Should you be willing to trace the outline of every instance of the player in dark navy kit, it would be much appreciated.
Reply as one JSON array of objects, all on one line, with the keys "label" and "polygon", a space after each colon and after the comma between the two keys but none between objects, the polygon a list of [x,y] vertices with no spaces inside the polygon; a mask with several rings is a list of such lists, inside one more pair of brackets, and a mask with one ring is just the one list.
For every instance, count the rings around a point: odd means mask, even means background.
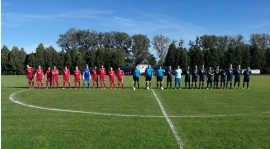
[{"label": "player in dark navy kit", "polygon": [[244,74],[243,86],[243,88],[244,90],[245,82],[247,82],[247,89],[249,89],[250,75],[252,74],[251,71],[250,67],[248,67],[248,69],[244,71],[243,76]]},{"label": "player in dark navy kit", "polygon": [[227,78],[226,89],[228,89],[228,82],[230,82],[230,90],[232,86],[232,81],[234,72],[232,66],[232,65],[231,63],[227,71]]},{"label": "player in dark navy kit", "polygon": [[242,70],[240,65],[237,65],[239,66],[235,69],[234,70],[234,77],[235,75],[234,83],[234,90],[235,88],[236,83],[238,83],[238,89],[240,89],[240,77],[242,74]]},{"label": "player in dark navy kit", "polygon": [[188,66],[184,73],[185,73],[185,87],[187,90],[187,83],[188,85],[190,90],[190,76],[191,70],[190,72],[190,67]]},{"label": "player in dark navy kit", "polygon": [[200,79],[199,86],[200,89],[204,89],[204,83],[206,71],[204,67],[204,66],[203,64],[199,72]]},{"label": "player in dark navy kit", "polygon": [[219,67],[218,65],[214,71],[214,88],[218,88],[218,86],[220,71]]},{"label": "player in dark navy kit", "polygon": [[194,86],[195,83],[195,89],[197,86],[196,82],[197,84],[199,70],[197,69],[197,65],[196,65],[193,70],[192,73],[192,90]]},{"label": "player in dark navy kit", "polygon": [[207,72],[207,90],[209,86],[210,83],[210,87],[212,90],[212,86],[214,71],[212,69],[212,67],[209,67],[209,70]]},{"label": "player in dark navy kit", "polygon": [[169,66],[169,68],[167,72],[167,90],[170,83],[170,90],[172,86],[172,81],[173,69],[172,71],[171,66]]},{"label": "player in dark navy kit", "polygon": [[221,89],[225,89],[226,76],[226,72],[228,72],[224,69],[220,71],[221,77],[220,83],[221,81],[220,87]]}]

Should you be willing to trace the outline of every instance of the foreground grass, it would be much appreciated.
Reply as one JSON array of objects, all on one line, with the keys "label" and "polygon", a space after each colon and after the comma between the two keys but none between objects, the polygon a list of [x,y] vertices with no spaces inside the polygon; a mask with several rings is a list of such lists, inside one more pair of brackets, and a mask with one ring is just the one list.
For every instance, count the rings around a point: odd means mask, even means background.
[{"label": "foreground grass", "polygon": [[[9,94],[20,90],[27,89],[27,83],[25,77],[21,76],[2,76],[1,103],[2,111],[2,148],[179,148],[173,134],[164,118],[130,117],[122,117],[60,112],[43,110],[26,107],[14,103],[9,100]],[[173,116],[188,116],[184,117],[170,118],[183,142],[185,148],[270,148],[270,117],[269,84],[264,82],[270,82],[270,77],[266,76],[252,76],[251,85],[249,90],[166,90],[154,90],[161,101],[168,115]],[[36,89],[20,93],[15,96],[16,100],[29,104],[43,107],[95,112],[100,112],[116,114],[126,114],[162,116],[162,113],[157,102],[152,92],[142,89],[132,91],[131,77],[125,77],[125,81],[126,89],[113,90],[87,89],[64,89],[66,90],[58,89]],[[145,82],[141,76],[141,88],[145,87]],[[208,116],[211,115],[215,117],[188,117],[189,116]],[[214,115],[229,115],[231,116],[217,117]],[[155,80],[152,85],[155,86]],[[242,114],[237,116],[233,114]]]}]

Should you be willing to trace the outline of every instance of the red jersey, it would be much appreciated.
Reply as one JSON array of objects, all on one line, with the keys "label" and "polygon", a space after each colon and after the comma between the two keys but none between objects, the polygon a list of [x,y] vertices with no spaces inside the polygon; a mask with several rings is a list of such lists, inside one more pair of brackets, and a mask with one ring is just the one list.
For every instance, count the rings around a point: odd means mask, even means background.
[{"label": "red jersey", "polygon": [[46,73],[47,79],[51,79],[52,77],[52,71],[51,70],[47,70]]},{"label": "red jersey", "polygon": [[80,79],[80,74],[81,76],[80,70],[74,70],[74,79],[77,81],[81,80]]},{"label": "red jersey", "polygon": [[34,69],[31,67],[27,68],[26,67],[26,71],[27,73],[28,79],[33,79]]},{"label": "red jersey", "polygon": [[69,69],[66,69],[65,71],[65,69],[61,72],[63,72],[63,80],[65,81],[69,81],[70,72]]},{"label": "red jersey", "polygon": [[36,72],[36,76],[38,80],[42,80],[43,76],[43,70],[41,69],[37,69]]},{"label": "red jersey", "polygon": [[57,81],[56,82],[58,81],[58,70],[57,69],[53,69],[52,71],[53,81]]},{"label": "red jersey", "polygon": [[117,72],[116,70],[116,75],[118,78],[122,78],[124,74],[124,71],[122,70],[118,70]]},{"label": "red jersey", "polygon": [[109,71],[109,75],[108,73],[109,77],[110,78],[114,78],[115,72],[113,71]]},{"label": "red jersey", "polygon": [[97,70],[95,69],[92,70],[93,80],[97,80],[98,78]]},{"label": "red jersey", "polygon": [[105,78],[106,72],[105,68],[101,68],[100,67],[99,72],[101,78]]}]

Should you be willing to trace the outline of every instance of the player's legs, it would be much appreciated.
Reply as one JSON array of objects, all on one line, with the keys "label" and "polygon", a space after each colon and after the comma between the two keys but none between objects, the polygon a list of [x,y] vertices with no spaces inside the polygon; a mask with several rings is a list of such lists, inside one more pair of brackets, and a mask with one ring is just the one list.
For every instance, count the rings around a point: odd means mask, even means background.
[{"label": "player's legs", "polygon": [[63,89],[65,89],[65,85],[66,81],[64,79],[63,81]]},{"label": "player's legs", "polygon": [[179,82],[178,80],[178,86],[180,90],[181,88],[181,78],[178,78]]},{"label": "player's legs", "polygon": [[124,90],[124,84],[123,80],[121,81],[122,87]]},{"label": "player's legs", "polygon": [[31,79],[32,84],[31,87],[32,88],[34,89],[34,79]]}]

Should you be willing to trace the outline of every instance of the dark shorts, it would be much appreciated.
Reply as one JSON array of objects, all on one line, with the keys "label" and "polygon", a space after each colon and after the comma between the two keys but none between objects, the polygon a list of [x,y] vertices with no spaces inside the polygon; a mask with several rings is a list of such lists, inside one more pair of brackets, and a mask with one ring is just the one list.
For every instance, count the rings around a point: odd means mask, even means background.
[{"label": "dark shorts", "polygon": [[185,77],[185,82],[190,82],[190,77]]},{"label": "dark shorts", "polygon": [[227,77],[227,81],[232,81],[232,77]]},{"label": "dark shorts", "polygon": [[225,82],[226,80],[225,76],[224,78],[221,78],[220,82]]},{"label": "dark shorts", "polygon": [[214,82],[219,82],[219,77],[217,76],[214,77]]},{"label": "dark shorts", "polygon": [[234,79],[235,82],[240,82],[240,77],[235,77],[235,81]]},{"label": "dark shorts", "polygon": [[135,82],[139,82],[139,76],[133,76],[134,83]]},{"label": "dark shorts", "polygon": [[197,82],[198,81],[198,77],[192,77],[192,82]]},{"label": "dark shorts", "polygon": [[211,79],[208,78],[207,82],[210,83],[214,82],[213,81],[212,77]]},{"label": "dark shorts", "polygon": [[244,77],[243,83],[244,82],[249,82],[250,80],[250,78],[248,77]]},{"label": "dark shorts", "polygon": [[162,81],[163,80],[163,76],[157,76],[157,81]]},{"label": "dark shorts", "polygon": [[147,76],[146,74],[146,81],[151,81],[152,80],[152,76]]},{"label": "dark shorts", "polygon": [[204,82],[205,78],[204,76],[202,77],[200,77],[200,82]]},{"label": "dark shorts", "polygon": [[171,76],[167,76],[167,82],[172,82],[172,77]]}]

